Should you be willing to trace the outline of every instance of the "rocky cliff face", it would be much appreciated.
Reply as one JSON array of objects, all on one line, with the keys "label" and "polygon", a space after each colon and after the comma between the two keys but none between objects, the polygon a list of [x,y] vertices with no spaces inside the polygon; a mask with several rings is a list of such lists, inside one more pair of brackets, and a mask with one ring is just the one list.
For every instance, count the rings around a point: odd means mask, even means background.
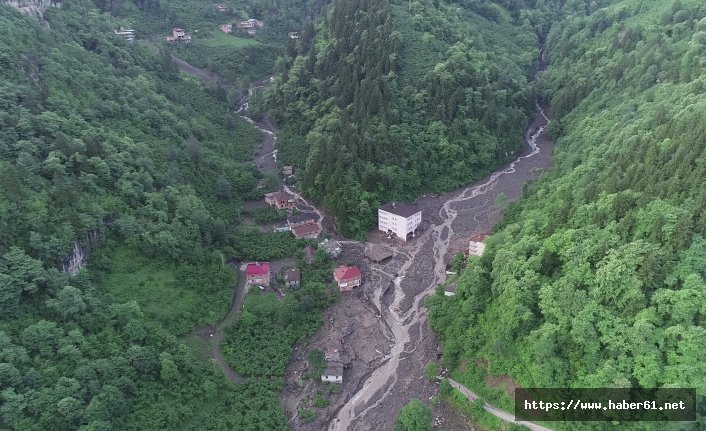
[{"label": "rocky cliff face", "polygon": [[61,3],[55,0],[0,0],[0,3],[4,3],[8,4],[24,14],[36,17],[43,20],[43,13],[50,7],[60,7]]}]

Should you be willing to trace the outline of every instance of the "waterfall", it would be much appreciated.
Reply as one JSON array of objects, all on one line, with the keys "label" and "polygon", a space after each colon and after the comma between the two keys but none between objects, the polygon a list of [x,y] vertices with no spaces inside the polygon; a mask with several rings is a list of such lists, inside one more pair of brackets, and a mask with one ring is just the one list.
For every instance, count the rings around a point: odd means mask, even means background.
[{"label": "waterfall", "polygon": [[[89,246],[97,244],[103,239],[103,233],[100,227],[98,227],[86,232],[87,243],[84,247],[79,240],[75,240],[71,251],[67,257],[62,261],[61,268],[62,272],[68,273],[69,275],[74,276],[87,264],[89,253]],[[111,228],[118,215],[112,214],[102,219],[102,226]]]},{"label": "waterfall", "polygon": [[86,265],[88,255],[86,251],[82,245],[77,241],[75,240],[73,248],[70,254],[64,261],[62,264],[62,272],[65,272],[74,277],[79,271],[82,268]]}]

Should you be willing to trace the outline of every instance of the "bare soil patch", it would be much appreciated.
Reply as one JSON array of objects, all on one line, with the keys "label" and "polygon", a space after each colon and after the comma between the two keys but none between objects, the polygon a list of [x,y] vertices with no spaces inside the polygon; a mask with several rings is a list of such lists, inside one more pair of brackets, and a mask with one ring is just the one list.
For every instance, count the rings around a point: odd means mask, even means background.
[{"label": "bare soil patch", "polygon": [[490,387],[495,388],[499,387],[503,388],[510,397],[514,398],[515,389],[523,387],[506,374],[494,376],[485,376],[485,384]]}]

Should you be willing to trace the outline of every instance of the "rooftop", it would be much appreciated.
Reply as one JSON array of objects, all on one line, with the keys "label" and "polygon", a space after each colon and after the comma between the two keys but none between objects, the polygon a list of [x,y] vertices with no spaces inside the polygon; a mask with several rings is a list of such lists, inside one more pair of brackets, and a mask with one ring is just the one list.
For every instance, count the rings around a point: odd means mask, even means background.
[{"label": "rooftop", "polygon": [[311,224],[307,225],[292,227],[292,231],[296,237],[299,237],[308,235],[312,235],[316,232],[317,237],[321,230],[317,224]]},{"label": "rooftop", "polygon": [[278,191],[270,194],[268,196],[276,200],[291,200],[292,196],[286,192],[284,191]]},{"label": "rooftop", "polygon": [[343,374],[343,364],[336,362],[328,362],[325,370],[323,373],[323,375],[331,376],[329,375],[338,376],[342,376]]},{"label": "rooftop", "polygon": [[269,272],[269,262],[257,262],[255,263],[251,263],[247,264],[246,271],[246,275],[249,276],[267,275]]},{"label": "rooftop", "polygon": [[301,278],[300,270],[295,268],[296,269],[290,269],[286,271],[285,270],[284,277],[285,281],[299,281]]},{"label": "rooftop", "polygon": [[334,279],[339,282],[345,280],[353,279],[354,278],[361,277],[362,275],[360,271],[357,266],[340,266],[334,269]]},{"label": "rooftop", "polygon": [[372,245],[364,250],[364,255],[368,258],[375,262],[381,262],[384,260],[393,256],[393,254],[388,248],[375,245]]},{"label": "rooftop", "polygon": [[323,248],[328,252],[335,251],[339,251],[341,250],[341,246],[339,242],[335,240],[324,239],[326,240],[322,241],[319,245]]},{"label": "rooftop", "polygon": [[477,242],[483,242],[487,237],[487,235],[483,234],[476,234],[471,236],[470,241]]},{"label": "rooftop", "polygon": [[403,217],[407,218],[421,211],[416,205],[391,202],[380,207],[381,210]]}]

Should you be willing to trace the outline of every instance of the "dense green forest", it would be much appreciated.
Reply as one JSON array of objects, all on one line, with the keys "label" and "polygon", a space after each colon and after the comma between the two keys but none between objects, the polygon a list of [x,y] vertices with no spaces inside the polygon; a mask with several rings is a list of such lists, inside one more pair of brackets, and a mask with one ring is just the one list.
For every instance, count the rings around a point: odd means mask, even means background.
[{"label": "dense green forest", "polygon": [[276,63],[280,79],[266,96],[266,106],[273,119],[283,127],[280,137],[280,157],[284,163],[307,168],[300,185],[306,194],[329,210],[343,234],[363,236],[375,221],[376,208],[387,199],[412,200],[425,190],[441,191],[467,184],[489,172],[520,149],[523,131],[534,108],[534,95],[530,83],[538,57],[538,40],[529,17],[525,21],[526,25],[516,26],[508,12],[494,4],[490,12],[479,5],[469,4],[463,7],[436,1],[386,1],[355,0],[334,2],[321,24],[306,27],[296,47],[296,55],[290,51]]},{"label": "dense green forest", "polygon": [[[243,201],[262,196],[255,186],[260,175],[251,162],[262,135],[232,112],[225,100],[205,90],[198,80],[178,73],[167,54],[139,44],[129,44],[112,34],[120,20],[100,11],[87,0],[66,0],[61,7],[48,9],[42,22],[0,4],[0,196],[0,429],[35,430],[154,430],[158,429],[243,430],[284,430],[287,424],[277,399],[282,382],[254,379],[234,384],[202,354],[202,346],[190,334],[196,325],[214,323],[226,313],[235,279],[226,258],[273,258],[291,255],[303,245],[288,234],[255,235],[240,225]],[[288,316],[295,315],[300,329],[281,344],[282,339],[240,336],[245,344],[282,348],[318,326],[318,309],[330,299],[312,274],[312,282],[280,307]],[[76,242],[90,253],[89,267],[73,277],[59,270]]]},{"label": "dense green forest", "polygon": [[[220,73],[234,83],[235,95],[252,80],[275,70],[279,79],[257,104],[283,126],[278,138],[280,161],[306,169],[300,179],[303,192],[328,209],[344,234],[362,235],[373,225],[376,206],[389,199],[411,200],[426,190],[441,191],[468,184],[514,156],[538,95],[551,103],[554,116],[550,132],[556,141],[555,167],[527,188],[524,199],[510,206],[481,258],[471,258],[461,275],[456,297],[432,296],[428,302],[432,327],[440,334],[444,361],[458,380],[482,390],[484,376],[506,374],[523,386],[678,386],[706,388],[706,122],[706,6],[700,0],[458,0],[336,0],[318,21],[325,0],[231,0],[225,15],[212,4],[193,0],[64,0],[61,8],[50,8],[41,23],[0,3],[0,430],[287,430],[278,397],[293,344],[311,335],[321,324],[320,311],[337,298],[326,284],[331,266],[320,252],[314,264],[302,268],[302,287],[283,296],[253,291],[223,338],[223,355],[243,381],[230,381],[203,351],[210,348],[191,335],[196,325],[215,324],[227,311],[236,277],[227,260],[268,260],[297,255],[300,267],[302,243],[287,233],[264,232],[245,224],[244,202],[262,196],[255,186],[261,175],[251,161],[262,135],[232,112],[231,99],[178,72],[170,59],[173,54]],[[254,39],[216,33],[217,23],[242,17],[263,19],[267,24]],[[75,244],[91,253],[88,267],[72,277],[61,270]],[[167,46],[160,38],[174,26],[183,26],[195,36],[191,46]],[[539,48],[546,41],[551,67],[533,84]],[[399,418],[400,426],[429,420],[413,402]],[[130,44],[112,34],[120,25],[136,28],[144,41]],[[671,430],[665,424],[620,424],[622,430]],[[282,215],[271,210],[252,213],[254,221],[282,220]],[[563,429],[602,430],[606,424],[566,424]],[[488,398],[508,407],[509,397],[488,390]],[[286,32],[300,30],[297,41],[286,40]]]},{"label": "dense green forest", "polygon": [[[445,363],[457,370],[458,378],[480,388],[484,375],[508,375],[525,387],[696,387],[702,401],[706,385],[706,137],[706,6],[700,1],[677,0],[665,2],[614,0],[597,7],[594,2],[572,1],[557,9],[556,20],[547,37],[550,69],[541,79],[541,91],[551,102],[555,117],[550,131],[556,142],[554,169],[529,188],[526,198],[512,205],[481,258],[470,258],[453,299],[437,295],[428,300],[433,328],[441,335]],[[640,430],[705,429],[703,415],[697,424],[623,423],[619,428]],[[610,423],[572,424],[559,429],[614,429]]]}]

